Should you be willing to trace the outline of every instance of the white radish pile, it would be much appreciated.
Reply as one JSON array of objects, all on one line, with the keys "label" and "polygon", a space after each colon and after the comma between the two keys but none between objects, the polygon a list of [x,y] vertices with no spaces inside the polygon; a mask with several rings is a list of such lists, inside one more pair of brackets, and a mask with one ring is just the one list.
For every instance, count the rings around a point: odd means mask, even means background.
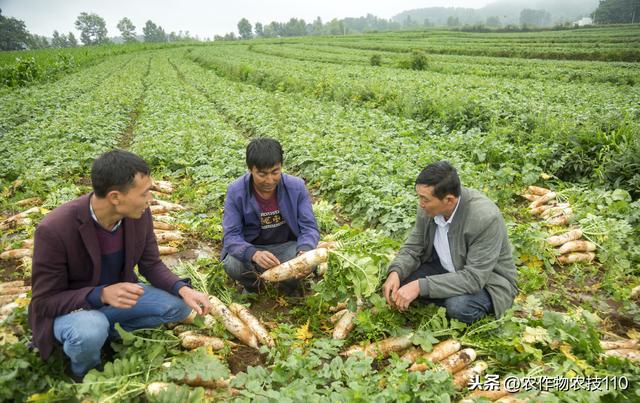
[{"label": "white radish pile", "polygon": [[19,299],[27,300],[27,293],[30,289],[30,286],[25,286],[23,281],[12,281],[10,282],[0,283],[0,322],[6,318],[18,307],[25,304],[27,301],[20,302]]},{"label": "white radish pile", "polygon": [[623,339],[614,341],[604,340],[600,340],[600,347],[604,350],[602,354],[605,357],[616,357],[636,362],[640,361],[640,351],[638,350],[639,346],[638,340],[632,339]]},{"label": "white radish pile", "polygon": [[[523,197],[533,202],[529,205],[532,215],[539,216],[544,219],[546,223],[558,226],[567,226],[573,214],[573,210],[568,203],[557,203],[557,194],[549,189],[535,186],[529,186]],[[597,246],[592,242],[582,239],[583,233],[580,228],[573,228],[567,232],[547,238],[546,242],[553,247],[557,247],[558,255],[557,262],[563,265],[580,262],[589,263],[595,259]]]},{"label": "white radish pile", "polygon": [[209,300],[212,305],[212,310],[211,314],[223,324],[227,330],[246,345],[257,349],[259,342],[270,347],[275,346],[275,342],[261,323],[248,309],[241,305],[233,303],[228,307],[215,296],[209,296]]}]

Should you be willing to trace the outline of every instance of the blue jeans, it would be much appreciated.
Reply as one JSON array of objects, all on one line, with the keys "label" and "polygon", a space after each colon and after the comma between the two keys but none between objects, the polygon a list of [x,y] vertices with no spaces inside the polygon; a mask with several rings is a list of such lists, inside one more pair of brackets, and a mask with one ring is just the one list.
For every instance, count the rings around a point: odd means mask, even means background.
[{"label": "blue jeans", "polygon": [[143,328],[152,328],[164,323],[177,322],[186,318],[191,313],[191,308],[184,303],[182,299],[164,291],[145,284],[140,284],[144,288],[144,292],[133,307],[125,309],[120,309],[107,305],[95,310],[79,310],[57,317],[54,321],[53,329],[55,338],[62,344],[64,352],[70,359],[72,372],[77,376],[83,376],[91,369],[101,365],[101,349],[108,337],[112,339],[119,337],[114,328],[115,323],[120,323],[123,329],[130,331]]},{"label": "blue jeans", "polygon": [[[228,276],[234,280],[238,281],[247,291],[253,292],[257,292],[263,281],[258,278],[258,274],[266,271],[253,262],[245,263],[228,254],[223,260],[223,266]],[[297,241],[289,241],[281,244],[265,245],[253,245],[260,251],[268,251],[275,255],[281,263],[288,261],[296,257],[297,253]],[[300,280],[288,280],[281,283],[285,293],[290,294],[294,292],[299,286]]]},{"label": "blue jeans", "polygon": [[[419,297],[416,301],[423,304],[431,303],[445,307],[447,312],[447,316],[465,323],[469,324],[478,320],[485,316],[494,312],[492,301],[490,296],[486,289],[483,289],[474,294],[466,294],[444,298],[438,298]],[[417,279],[448,272],[442,266],[434,248],[434,252],[432,258],[432,262],[424,262],[419,268],[403,281],[401,281],[401,286]]]}]

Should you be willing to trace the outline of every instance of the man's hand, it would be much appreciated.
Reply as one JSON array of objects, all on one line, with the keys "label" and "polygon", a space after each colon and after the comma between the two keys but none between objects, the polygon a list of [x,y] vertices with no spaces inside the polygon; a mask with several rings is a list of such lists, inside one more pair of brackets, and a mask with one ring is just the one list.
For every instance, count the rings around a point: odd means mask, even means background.
[{"label": "man's hand", "polygon": [[193,309],[198,315],[206,315],[210,310],[212,308],[207,295],[201,292],[199,292],[187,286],[183,286],[178,290],[178,294],[181,296],[185,303],[187,305]]},{"label": "man's hand", "polygon": [[276,266],[280,264],[280,262],[275,255],[268,251],[256,251],[253,256],[251,260],[257,264],[264,269],[269,269]]},{"label": "man's hand", "polygon": [[415,280],[399,288],[396,294],[395,303],[396,307],[401,311],[405,311],[414,300],[420,295],[419,281]]},{"label": "man's hand", "polygon": [[133,307],[137,302],[138,298],[144,293],[144,289],[140,284],[125,282],[110,285],[103,288],[101,296],[101,302],[112,306],[116,308],[124,309]]},{"label": "man's hand", "polygon": [[386,300],[389,305],[393,307],[395,304],[396,294],[399,288],[400,284],[400,280],[399,276],[397,272],[391,272],[388,277],[383,286],[383,293]]}]

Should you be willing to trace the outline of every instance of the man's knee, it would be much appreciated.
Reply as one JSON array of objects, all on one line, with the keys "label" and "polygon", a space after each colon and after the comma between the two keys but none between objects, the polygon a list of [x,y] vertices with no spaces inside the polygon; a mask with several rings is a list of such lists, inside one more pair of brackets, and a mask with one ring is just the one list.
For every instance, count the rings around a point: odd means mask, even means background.
[{"label": "man's knee", "polygon": [[484,307],[477,304],[471,299],[469,295],[461,295],[458,296],[447,298],[444,303],[448,316],[453,319],[469,324],[475,322],[488,314],[487,309]]},{"label": "man's knee", "polygon": [[64,342],[81,348],[83,351],[90,350],[100,349],[108,337],[109,328],[110,324],[106,316],[98,311],[83,311],[82,314],[66,333]]}]

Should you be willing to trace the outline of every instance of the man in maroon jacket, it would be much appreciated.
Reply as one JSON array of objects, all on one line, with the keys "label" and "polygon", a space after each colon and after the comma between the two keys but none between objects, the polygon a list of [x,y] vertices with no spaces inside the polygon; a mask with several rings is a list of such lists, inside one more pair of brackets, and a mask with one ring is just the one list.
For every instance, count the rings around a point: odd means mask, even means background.
[{"label": "man in maroon jacket", "polygon": [[[186,279],[177,278],[160,260],[149,205],[152,200],[150,170],[144,160],[132,153],[120,150],[115,150],[103,154],[93,162],[91,176],[93,192],[58,207],[45,217],[36,229],[32,273],[32,298],[28,312],[34,342],[44,359],[49,357],[57,341],[70,359],[72,373],[79,378],[101,363],[100,357],[101,349],[108,337],[118,337],[113,324],[118,323],[126,330],[154,327],[164,323],[180,321],[186,318],[193,308],[198,314],[206,314],[210,308],[207,295],[193,290]],[[140,272],[152,285],[139,283],[133,267],[137,265]]]}]

